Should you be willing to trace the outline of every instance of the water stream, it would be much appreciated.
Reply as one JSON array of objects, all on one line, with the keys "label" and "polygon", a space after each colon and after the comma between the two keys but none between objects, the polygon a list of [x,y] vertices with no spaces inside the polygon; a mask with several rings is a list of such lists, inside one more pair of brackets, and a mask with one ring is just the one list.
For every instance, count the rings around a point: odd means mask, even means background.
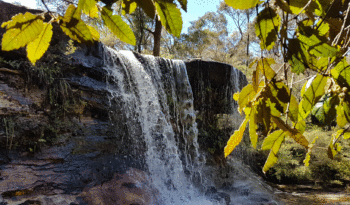
[{"label": "water stream", "polygon": [[[204,168],[205,158],[200,154],[197,139],[198,133],[195,112],[193,108],[193,93],[187,75],[185,62],[178,60],[169,60],[136,54],[130,51],[116,51],[112,49],[106,48],[104,58],[104,68],[108,74],[107,80],[110,97],[111,114],[119,120],[119,127],[124,129],[128,136],[132,139],[127,142],[136,144],[134,155],[142,155],[143,150],[145,163],[152,181],[152,185],[159,191],[158,203],[167,205],[190,204],[196,205],[201,204],[227,204],[224,198],[215,200],[211,199],[203,193],[208,185],[213,184],[210,176],[203,176],[209,170],[216,171],[212,169]],[[239,84],[236,80],[226,92],[238,91]],[[230,78],[237,78],[238,72],[235,68]],[[235,109],[234,103],[231,110]]]}]

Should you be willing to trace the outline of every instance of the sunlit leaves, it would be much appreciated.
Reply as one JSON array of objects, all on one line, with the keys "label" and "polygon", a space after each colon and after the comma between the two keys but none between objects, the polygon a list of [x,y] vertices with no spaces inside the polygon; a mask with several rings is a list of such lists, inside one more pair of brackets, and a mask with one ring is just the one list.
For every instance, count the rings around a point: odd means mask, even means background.
[{"label": "sunlit leaves", "polygon": [[294,128],[292,128],[282,120],[280,118],[272,116],[271,118],[274,123],[280,128],[288,135],[296,141],[294,142],[296,142],[306,148],[308,148],[309,143],[307,139],[299,132]]},{"label": "sunlit leaves", "polygon": [[250,84],[247,85],[247,86],[242,89],[239,95],[238,103],[239,107],[239,111],[242,112],[244,107],[254,98],[255,93],[252,85]]},{"label": "sunlit leaves", "polygon": [[36,61],[42,57],[43,55],[47,50],[50,44],[51,39],[53,34],[52,29],[52,25],[50,24],[44,23],[44,27],[41,32],[37,39],[32,42],[28,44],[27,49],[27,55],[32,64],[35,65]]},{"label": "sunlit leaves", "polygon": [[178,37],[180,36],[182,28],[182,23],[181,13],[179,8],[177,8],[176,4],[170,2],[164,1],[156,1],[155,4],[157,12],[160,18],[161,24],[165,27],[168,32]]},{"label": "sunlit leaves", "polygon": [[101,16],[105,24],[112,32],[114,34],[121,40],[132,45],[136,45],[136,40],[133,32],[129,26],[123,21],[121,17],[117,15],[113,15],[113,11],[111,10],[107,7],[103,7],[102,11],[101,12]]},{"label": "sunlit leaves", "polygon": [[[309,0],[292,0],[294,1],[290,1],[290,10],[291,10],[293,14],[298,14],[304,10],[305,11],[313,11],[318,8],[318,6],[313,0],[307,7],[308,2],[309,4]],[[306,9],[303,8],[307,5]]]},{"label": "sunlit leaves", "polygon": [[308,66],[309,58],[310,60],[309,54],[304,44],[300,44],[302,43],[297,39],[289,39],[288,42],[288,56],[287,54],[288,61],[290,64],[292,68],[292,72],[296,73],[297,74],[303,73]]},{"label": "sunlit leaves", "polygon": [[350,123],[350,109],[349,102],[342,101],[339,105],[338,105],[336,109],[337,109],[337,123],[339,127],[344,127],[349,121]]},{"label": "sunlit leaves", "polygon": [[90,44],[93,42],[93,38],[88,27],[87,26],[80,18],[79,11],[78,12],[74,5],[70,5],[67,9],[65,15],[62,20],[61,25],[61,27],[62,31],[72,39],[75,40],[80,43],[85,43]]},{"label": "sunlit leaves", "polygon": [[337,55],[337,49],[331,46],[326,43],[322,42],[316,35],[312,35],[309,37],[305,36],[300,34],[298,38],[302,44],[304,44],[308,52],[313,55],[319,57],[333,57]]},{"label": "sunlit leaves", "polygon": [[313,141],[309,144],[308,149],[308,151],[304,160],[303,159],[303,164],[304,162],[305,166],[309,166],[309,162],[311,158],[311,153],[313,148],[315,144],[317,139],[318,139],[318,136],[316,136]]},{"label": "sunlit leaves", "polygon": [[78,7],[76,8],[80,11],[82,11],[86,14],[93,18],[97,18],[98,16],[98,10],[96,4],[96,0],[79,0]]},{"label": "sunlit leaves", "polygon": [[225,157],[227,157],[241,141],[243,137],[244,132],[246,128],[246,125],[248,121],[248,119],[245,119],[242,123],[239,129],[235,131],[233,135],[232,135],[228,141],[226,147],[225,145],[224,151]]},{"label": "sunlit leaves", "polygon": [[328,157],[332,159],[333,159],[338,152],[340,152],[342,147],[341,147],[340,143],[338,143],[339,138],[343,135],[345,131],[342,129],[339,130],[335,133],[333,134],[331,139],[330,142],[328,149]]},{"label": "sunlit leaves", "polygon": [[137,6],[137,3],[135,1],[131,0],[123,0],[122,7],[122,13],[123,15],[127,14],[131,14],[132,13],[136,10]]},{"label": "sunlit leaves", "polygon": [[255,28],[256,34],[260,39],[260,45],[261,49],[264,49],[271,50],[275,44],[275,42],[277,39],[277,35],[280,28],[280,18],[276,11],[270,8],[265,8],[263,11],[259,12],[257,19],[257,23],[255,24]]},{"label": "sunlit leaves", "polygon": [[299,109],[298,108],[298,101],[297,101],[295,96],[291,94],[289,107],[289,111],[288,115],[293,122],[297,122],[298,120]]},{"label": "sunlit leaves", "polygon": [[225,3],[229,6],[230,6],[235,9],[249,9],[256,6],[259,2],[259,0],[225,0]]},{"label": "sunlit leaves", "polygon": [[2,27],[7,26],[7,30],[2,39],[2,51],[9,51],[21,48],[36,39],[42,31],[44,25],[43,23],[43,19],[40,17],[27,12],[25,15],[18,15],[14,17],[9,21],[2,24]]},{"label": "sunlit leaves", "polygon": [[344,58],[331,70],[331,74],[334,79],[339,83],[339,85],[348,87],[349,89],[350,87],[350,67],[345,58]]},{"label": "sunlit leaves", "polygon": [[328,78],[322,75],[317,75],[317,77],[313,80],[311,84],[306,90],[299,105],[299,111],[301,118],[301,119],[305,119],[309,114],[310,113],[312,108],[324,94],[325,93],[324,88],[327,82]]},{"label": "sunlit leaves", "polygon": [[274,77],[275,77],[275,73],[273,69],[271,67],[272,64],[276,64],[275,63],[274,59],[270,58],[264,58],[260,60],[259,59],[257,66],[257,72],[259,68],[260,73],[262,73],[266,78],[270,80],[271,79]]},{"label": "sunlit leaves", "polygon": [[274,132],[266,137],[264,141],[262,146],[262,150],[266,150],[270,149],[270,152],[263,168],[263,172],[265,173],[277,162],[278,158],[277,159],[277,154],[284,139],[286,134],[285,134],[283,130],[278,130]]},{"label": "sunlit leaves", "polygon": [[3,28],[6,27],[6,29],[10,29],[15,27],[19,28],[20,27],[24,24],[30,23],[31,22],[39,18],[41,18],[40,16],[32,14],[32,13],[27,12],[24,14],[20,13],[12,17],[9,21],[2,23],[1,27]]},{"label": "sunlit leaves", "polygon": [[325,126],[323,125],[328,125],[335,119],[336,115],[337,112],[335,107],[339,104],[339,100],[338,96],[336,96],[324,95],[314,107],[312,110],[312,114],[318,121],[319,125]]},{"label": "sunlit leaves", "polygon": [[257,108],[257,117],[256,121],[261,124],[262,128],[262,134],[266,136],[270,129],[271,119],[270,121],[271,113],[271,107],[267,105],[269,105],[269,101],[267,101],[263,99],[259,99],[259,101],[255,104]]},{"label": "sunlit leaves", "polygon": [[98,41],[100,37],[100,34],[99,33],[94,27],[87,25],[88,29],[89,29],[92,36],[93,40]]}]

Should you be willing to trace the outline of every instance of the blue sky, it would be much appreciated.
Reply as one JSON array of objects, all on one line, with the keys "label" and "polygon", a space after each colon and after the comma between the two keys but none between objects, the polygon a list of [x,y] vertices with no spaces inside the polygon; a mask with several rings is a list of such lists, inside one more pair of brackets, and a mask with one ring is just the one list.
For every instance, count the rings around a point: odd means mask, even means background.
[{"label": "blue sky", "polygon": [[[186,12],[182,12],[183,24],[183,28],[182,32],[187,32],[187,29],[190,25],[189,21],[193,21],[196,20],[201,16],[203,16],[206,12],[215,11],[216,11],[219,4],[221,0],[188,0],[188,10],[186,14]],[[16,1],[27,7],[34,8],[36,7],[36,0],[2,0],[9,3]]]}]

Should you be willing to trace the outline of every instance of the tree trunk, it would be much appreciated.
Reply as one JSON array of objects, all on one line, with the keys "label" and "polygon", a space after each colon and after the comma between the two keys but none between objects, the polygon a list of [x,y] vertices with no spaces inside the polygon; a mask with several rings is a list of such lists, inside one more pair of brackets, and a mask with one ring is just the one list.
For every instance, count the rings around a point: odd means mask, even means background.
[{"label": "tree trunk", "polygon": [[161,37],[162,25],[159,19],[157,18],[159,17],[156,17],[156,21],[155,30],[153,34],[154,34],[154,40],[153,55],[156,56],[160,56],[160,45]]},{"label": "tree trunk", "polygon": [[247,33],[248,31],[247,40],[247,47],[246,49],[247,51],[246,56],[247,54],[246,65],[246,73],[247,75],[247,71],[249,64],[249,52],[250,38],[249,31],[250,15],[249,10],[247,10],[247,22],[248,20],[247,27]]}]

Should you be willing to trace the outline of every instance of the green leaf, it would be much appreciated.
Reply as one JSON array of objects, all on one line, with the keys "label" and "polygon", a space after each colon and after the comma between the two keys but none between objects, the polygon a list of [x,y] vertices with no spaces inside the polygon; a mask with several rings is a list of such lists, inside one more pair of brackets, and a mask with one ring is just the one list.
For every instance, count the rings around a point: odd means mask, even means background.
[{"label": "green leaf", "polygon": [[51,24],[44,23],[44,27],[41,32],[37,39],[32,42],[28,44],[27,49],[27,55],[32,64],[35,65],[36,61],[42,57],[43,55],[47,50],[50,44],[51,39],[53,34],[52,29],[53,28]]},{"label": "green leaf", "polygon": [[[330,27],[328,23],[323,21],[323,22],[321,21],[320,20],[317,24],[318,27],[319,25],[318,32],[319,30],[319,35],[321,36],[325,36],[329,31]],[[320,23],[322,22],[322,24]]]},{"label": "green leaf", "polygon": [[312,142],[312,143],[309,144],[308,151],[306,155],[306,157],[303,162],[305,165],[306,166],[308,167],[309,165],[309,163],[311,156],[312,149],[315,144],[317,139],[318,139],[318,136],[316,136]]},{"label": "green leaf", "polygon": [[187,12],[187,0],[178,0],[178,1],[180,4],[182,9],[186,12]]},{"label": "green leaf", "polygon": [[86,14],[93,18],[97,18],[98,16],[98,10],[96,4],[97,3],[96,0],[79,0],[78,6],[77,9],[81,14],[81,10],[82,11]]},{"label": "green leaf", "polygon": [[345,87],[346,87],[350,88],[350,67],[346,60],[346,58],[344,58],[331,70],[331,74],[334,79],[336,79],[336,80],[340,86]]},{"label": "green leaf", "polygon": [[241,113],[243,109],[254,97],[255,93],[252,85],[250,84],[247,85],[247,86],[242,89],[239,95],[238,103],[239,107],[239,109],[240,113]]},{"label": "green leaf", "polygon": [[233,94],[233,99],[236,101],[240,100],[239,99],[239,92]]},{"label": "green leaf", "polygon": [[129,14],[133,13],[136,9],[137,7],[137,3],[133,0],[123,0],[122,7],[122,15]]},{"label": "green leaf", "polygon": [[294,139],[297,143],[305,147],[306,148],[308,148],[309,143],[308,141],[297,129],[293,128],[293,129],[287,124],[284,121],[277,117],[272,116],[271,118],[274,123],[288,135]]},{"label": "green leaf", "polygon": [[298,108],[298,103],[295,96],[293,95],[291,95],[291,97],[289,107],[289,111],[288,115],[293,122],[297,122],[298,120],[299,109]]},{"label": "green leaf", "polygon": [[63,21],[67,23],[71,22],[73,18],[77,19],[80,19],[81,14],[81,10],[80,12],[73,4],[70,4],[66,10],[66,12],[62,20]]},{"label": "green leaf", "polygon": [[230,6],[235,9],[241,9],[239,10],[245,9],[249,9],[255,7],[259,2],[259,0],[225,0],[225,3],[229,6]]},{"label": "green leaf", "polygon": [[61,24],[60,28],[61,27],[62,31],[72,39],[75,40],[80,43],[92,44],[93,40],[93,38],[88,27],[85,23],[85,22],[80,19],[79,11],[75,8],[75,6],[71,4],[67,9],[65,15],[62,20]]},{"label": "green leaf", "polygon": [[240,130],[236,130],[233,135],[232,135],[228,141],[226,147],[225,145],[224,151],[225,157],[227,157],[241,141],[243,137],[244,132],[246,128],[246,125],[248,121],[248,119],[245,119],[242,123],[239,129]]},{"label": "green leaf", "polygon": [[279,16],[276,11],[268,7],[263,10],[263,11],[259,12],[255,26],[256,35],[260,38],[260,45],[261,49],[264,49],[271,50],[275,44],[275,42],[277,39],[277,34],[280,28],[280,22],[281,20]]},{"label": "green leaf", "polygon": [[256,149],[258,138],[258,136],[256,132],[257,128],[257,121],[256,108],[254,107],[252,107],[252,109],[250,113],[249,122],[249,128],[250,140],[253,147],[254,148]]},{"label": "green leaf", "polygon": [[287,107],[290,97],[290,91],[288,87],[283,83],[285,82],[271,82],[267,88],[266,90],[271,101],[271,102],[275,103],[275,107],[280,111],[278,112],[285,113],[287,108]]},{"label": "green leaf", "polygon": [[263,172],[265,173],[277,162],[278,158],[277,159],[277,154],[283,141],[285,138],[285,133],[281,130],[277,130],[265,138],[262,148],[267,149],[271,149],[267,159],[263,168]]},{"label": "green leaf", "polygon": [[133,32],[129,25],[124,22],[121,17],[117,15],[113,15],[113,11],[106,7],[103,7],[102,12],[101,10],[101,15],[105,25],[111,30],[113,34],[115,34],[118,38],[124,42],[132,45],[136,45],[136,40]]},{"label": "green leaf", "polygon": [[335,119],[336,115],[337,112],[335,107],[339,104],[339,100],[338,96],[336,96],[324,95],[316,104],[312,110],[312,115],[315,116],[318,121],[319,125],[323,126],[328,125]]},{"label": "green leaf", "polygon": [[267,136],[264,140],[262,145],[261,150],[268,150],[272,149],[273,146],[277,139],[286,135],[283,130],[279,130],[275,131]]},{"label": "green leaf", "polygon": [[93,27],[88,25],[86,26],[88,27],[93,38],[93,40],[98,41],[100,37],[100,36],[99,32]]},{"label": "green leaf", "polygon": [[308,52],[313,55],[319,57],[333,57],[337,56],[338,50],[334,47],[331,46],[326,43],[322,42],[316,35],[312,35],[309,37],[299,34],[298,38],[302,44],[304,44],[307,49]]},{"label": "green leaf", "polygon": [[337,123],[339,127],[344,127],[349,121],[350,123],[350,111],[349,102],[345,102],[343,101],[338,105],[336,109],[337,109]]},{"label": "green leaf", "polygon": [[325,93],[324,88],[327,82],[328,78],[322,75],[317,75],[315,79],[312,81],[311,85],[307,89],[302,97],[302,99],[299,105],[300,120],[305,119],[310,113],[312,108],[324,94]]},{"label": "green leaf", "polygon": [[182,21],[181,13],[180,9],[177,8],[176,4],[164,1],[158,1],[160,2],[155,2],[156,9],[160,18],[161,24],[165,27],[167,31],[177,37],[180,37],[183,22]]},{"label": "green leaf", "polygon": [[29,23],[37,19],[42,19],[42,17],[37,15],[35,15],[29,12],[27,12],[24,14],[20,13],[12,17],[9,21],[2,23],[1,27],[3,28],[6,27],[6,29],[10,29],[16,27],[16,28],[20,28],[25,24]]},{"label": "green leaf", "polygon": [[40,18],[33,18],[33,16],[29,15],[28,19],[31,19],[27,21],[26,15],[18,16],[14,19],[16,19],[17,21],[22,23],[16,23],[12,21],[8,22],[9,23],[5,25],[9,28],[3,36],[2,41],[2,50],[5,51],[9,51],[21,48],[36,39],[41,32],[43,28],[43,20]]},{"label": "green leaf", "polygon": [[267,100],[265,100],[261,98],[256,105],[257,109],[257,117],[256,121],[262,125],[262,134],[266,136],[270,129],[271,122],[270,117],[271,119],[271,109],[267,104],[270,102]]},{"label": "green leaf", "polygon": [[135,2],[136,2],[138,6],[140,6],[143,10],[149,17],[153,19],[154,18],[156,9],[154,4],[152,0],[135,0]]},{"label": "green leaf", "polygon": [[341,137],[343,135],[344,131],[345,130],[341,129],[336,132],[338,133],[333,134],[331,139],[330,142],[328,149],[328,156],[330,159],[334,159],[335,155],[339,152],[341,151],[341,147],[339,143],[337,143],[339,137]]},{"label": "green leaf", "polygon": [[350,132],[345,132],[343,135],[343,139],[349,139],[350,137]]},{"label": "green leaf", "polygon": [[270,58],[264,58],[260,60],[259,59],[256,70],[258,71],[259,70],[266,78],[270,80],[275,77],[276,73],[274,71],[271,67],[272,64],[276,64],[275,63],[274,59]]},{"label": "green leaf", "polygon": [[295,126],[295,127],[301,134],[305,132],[306,127],[306,123],[305,120],[300,120],[302,121],[298,121],[296,125]]},{"label": "green leaf", "polygon": [[299,39],[288,39],[288,49],[287,58],[292,68],[292,72],[296,73],[297,74],[303,73],[308,65],[308,64],[310,57],[304,44],[301,43]]},{"label": "green leaf", "polygon": [[[303,9],[306,5],[307,3],[308,5],[309,0],[292,0],[294,1],[290,1],[290,10],[291,10],[293,14],[299,14]],[[318,6],[313,0],[305,10],[307,11],[311,11],[312,12],[316,10],[314,9],[318,9]]]}]

